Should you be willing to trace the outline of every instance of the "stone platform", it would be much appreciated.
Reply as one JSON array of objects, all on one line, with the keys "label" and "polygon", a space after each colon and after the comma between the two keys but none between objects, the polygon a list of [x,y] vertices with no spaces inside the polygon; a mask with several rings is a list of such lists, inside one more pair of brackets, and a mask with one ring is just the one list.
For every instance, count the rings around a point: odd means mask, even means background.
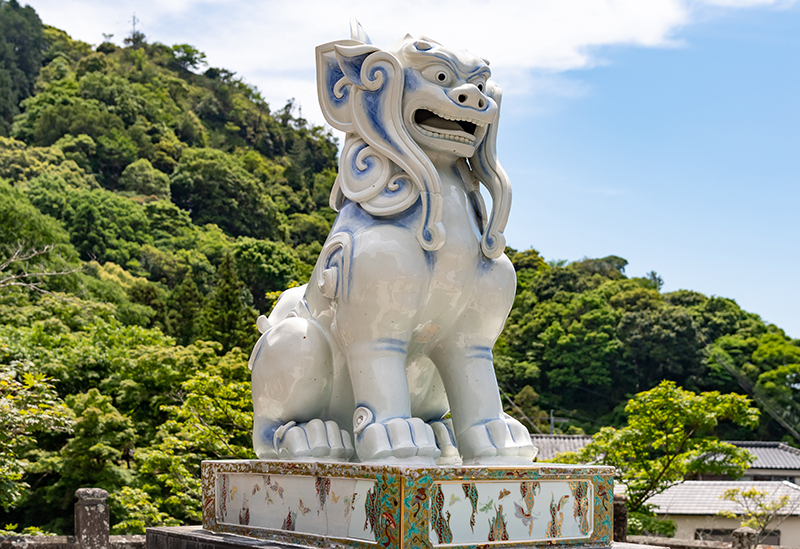
[{"label": "stone platform", "polygon": [[[238,535],[212,532],[205,530],[200,526],[182,526],[178,527],[155,527],[147,528],[147,549],[306,549],[302,546],[244,537]],[[669,549],[662,546],[620,542],[611,543],[611,549]],[[27,545],[19,549],[31,549],[31,545]],[[42,549],[52,549],[48,546]]]},{"label": "stone platform", "polygon": [[548,464],[513,467],[426,467],[317,462],[252,461],[207,461],[202,463],[203,508],[203,528],[210,532],[234,534],[281,543],[316,547],[410,549],[485,547],[611,547],[612,534],[613,468]]}]

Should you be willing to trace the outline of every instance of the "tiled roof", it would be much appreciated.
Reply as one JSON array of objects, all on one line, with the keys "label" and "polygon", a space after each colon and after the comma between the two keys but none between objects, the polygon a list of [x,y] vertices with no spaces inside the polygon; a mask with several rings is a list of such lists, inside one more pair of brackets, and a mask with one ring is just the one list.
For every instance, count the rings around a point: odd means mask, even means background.
[{"label": "tiled roof", "polygon": [[556,454],[569,451],[574,452],[580,450],[589,443],[593,438],[589,435],[542,435],[532,434],[531,438],[533,445],[539,449],[537,456],[538,461],[553,459]]},{"label": "tiled roof", "polygon": [[795,469],[800,470],[800,450],[781,442],[738,441],[731,441],[730,443],[738,447],[747,449],[756,456],[756,461],[751,465],[751,469]]},{"label": "tiled roof", "polygon": [[[800,451],[782,442],[740,441],[728,441],[733,445],[746,449],[755,455],[756,459],[750,469],[765,469],[800,470]],[[552,459],[559,453],[569,451],[578,451],[591,441],[591,435],[558,435],[534,434],[530,436],[533,443],[539,450],[537,460],[541,461]]]},{"label": "tiled roof", "polygon": [[788,505],[792,515],[800,515],[800,486],[784,481],[685,481],[649,499],[647,503],[655,506],[655,511],[660,515],[715,515],[720,511],[736,511],[739,507],[733,502],[721,499],[725,490],[733,488],[747,489],[754,488],[768,494],[767,500],[772,501],[783,495],[789,495],[791,499]]}]

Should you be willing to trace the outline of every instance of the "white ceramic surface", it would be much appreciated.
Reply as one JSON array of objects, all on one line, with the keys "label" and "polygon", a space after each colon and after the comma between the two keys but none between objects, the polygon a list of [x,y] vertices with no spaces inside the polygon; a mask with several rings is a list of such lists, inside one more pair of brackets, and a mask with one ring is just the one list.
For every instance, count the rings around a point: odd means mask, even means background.
[{"label": "white ceramic surface", "polygon": [[[516,272],[504,252],[503,232],[510,207],[511,193],[508,179],[497,160],[495,150],[501,90],[490,78],[488,62],[463,51],[450,50],[427,38],[405,37],[387,51],[372,45],[360,25],[352,26],[352,38],[318,46],[316,53],[319,99],[328,123],[347,134],[330,203],[339,213],[307,286],[285,291],[270,316],[258,319],[262,336],[251,355],[255,450],[260,459],[351,459],[355,450],[361,462],[444,463],[529,464],[536,453],[524,426],[503,413],[493,367],[492,349],[513,303]],[[492,196],[492,211],[488,216],[480,193],[481,183]],[[449,410],[453,420],[442,420]]]},{"label": "white ceramic surface", "polygon": [[219,474],[215,507],[217,523],[221,524],[238,525],[366,541],[375,541],[375,537],[366,520],[365,502],[367,493],[375,486],[375,481],[350,478],[324,478],[303,476],[243,474]]},{"label": "white ceramic surface", "polygon": [[[432,512],[432,523],[429,529],[429,539],[434,546],[486,544],[493,541],[498,543],[512,541],[525,542],[537,540],[582,539],[590,537],[592,532],[593,506],[592,485],[587,481],[576,481],[573,485],[580,484],[581,488],[577,488],[567,481],[511,482],[485,481],[468,483],[441,482],[437,484],[442,494],[440,514],[446,524],[439,527],[439,532],[433,521],[436,512]],[[465,486],[474,486],[473,499],[468,496],[469,490]],[[430,505],[436,506],[435,495]]]}]

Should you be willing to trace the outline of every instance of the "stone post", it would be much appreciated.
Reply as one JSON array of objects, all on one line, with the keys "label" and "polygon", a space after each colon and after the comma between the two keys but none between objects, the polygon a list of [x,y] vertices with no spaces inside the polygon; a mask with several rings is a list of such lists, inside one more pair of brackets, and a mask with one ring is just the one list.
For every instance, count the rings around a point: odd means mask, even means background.
[{"label": "stone post", "polygon": [[74,516],[75,522],[75,536],[82,549],[106,549],[110,548],[109,539],[110,521],[109,508],[106,502],[109,495],[107,491],[99,488],[81,488],[74,493],[78,500],[75,504]]},{"label": "stone post", "polygon": [[733,536],[732,549],[755,549],[756,545],[756,536],[757,532],[753,529],[749,527],[742,527],[733,531],[732,536]]},{"label": "stone post", "polygon": [[627,502],[627,497],[620,495],[614,495],[613,502],[613,541],[622,542],[626,542],[627,540],[628,517]]}]

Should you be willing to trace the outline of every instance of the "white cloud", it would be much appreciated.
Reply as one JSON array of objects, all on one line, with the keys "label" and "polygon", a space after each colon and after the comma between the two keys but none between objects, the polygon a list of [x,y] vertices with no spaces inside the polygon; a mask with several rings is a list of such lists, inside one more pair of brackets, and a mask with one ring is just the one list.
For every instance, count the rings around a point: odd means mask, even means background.
[{"label": "white cloud", "polygon": [[377,45],[388,46],[406,33],[425,34],[455,48],[466,48],[491,60],[496,79],[510,89],[509,82],[523,90],[535,90],[542,85],[530,73],[536,69],[558,72],[590,67],[597,62],[597,47],[619,45],[662,47],[675,44],[678,31],[692,21],[692,10],[702,4],[735,7],[787,4],[787,0],[511,0],[441,0],[435,3],[419,0],[380,3],[369,0],[322,1],[188,0],[28,0],[45,22],[65,29],[74,37],[96,44],[102,40],[102,33],[114,33],[117,42],[129,33],[131,16],[135,11],[140,21],[139,28],[152,40],[169,44],[190,43],[207,53],[210,64],[232,69],[258,87],[274,109],[282,107],[286,99],[295,97],[309,120],[322,123],[314,86],[314,49],[317,44],[349,37],[349,18],[356,15]]},{"label": "white cloud", "polygon": [[796,3],[796,0],[695,0],[699,4],[705,4],[714,6],[738,8],[769,6],[786,7]]}]

